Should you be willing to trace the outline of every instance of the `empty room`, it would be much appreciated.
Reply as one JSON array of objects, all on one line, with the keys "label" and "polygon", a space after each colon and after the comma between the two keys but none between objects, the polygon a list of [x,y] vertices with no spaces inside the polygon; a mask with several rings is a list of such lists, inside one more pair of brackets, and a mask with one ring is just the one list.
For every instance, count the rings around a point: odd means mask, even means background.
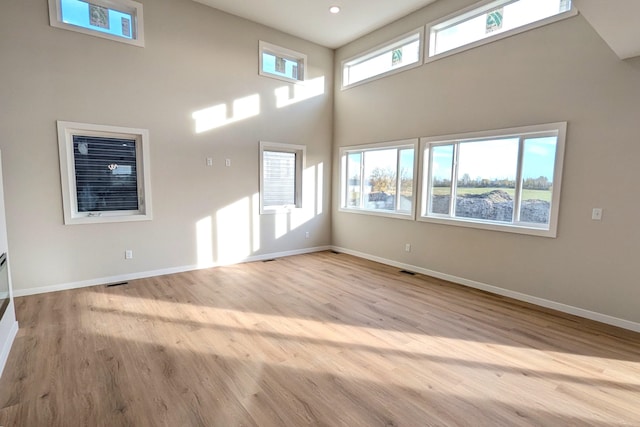
[{"label": "empty room", "polygon": [[640,3],[634,0],[320,0],[2,0],[0,10],[0,426],[564,426],[640,426],[640,282],[635,268],[640,247],[636,173],[640,150]]}]

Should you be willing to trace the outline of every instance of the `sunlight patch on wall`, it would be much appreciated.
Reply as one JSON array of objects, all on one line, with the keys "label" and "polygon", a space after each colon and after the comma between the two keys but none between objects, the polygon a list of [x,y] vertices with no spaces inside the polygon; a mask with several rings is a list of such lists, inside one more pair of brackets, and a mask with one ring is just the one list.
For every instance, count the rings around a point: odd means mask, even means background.
[{"label": "sunlight patch on wall", "polygon": [[191,115],[195,122],[195,129],[196,133],[200,133],[217,128],[249,118],[260,114],[260,94],[255,94],[249,96],[237,99],[233,101],[232,106],[231,116],[228,115],[228,105],[224,103],[210,107],[195,112]]},{"label": "sunlight patch on wall", "polygon": [[324,192],[323,194],[324,171],[324,163],[320,162],[317,166],[316,181],[316,215],[319,215],[323,213],[323,200]]},{"label": "sunlight patch on wall", "polygon": [[324,94],[325,90],[325,79],[324,76],[298,83],[292,86],[288,85],[275,89],[276,103],[277,108],[281,108],[309,99]]},{"label": "sunlight patch on wall", "polygon": [[280,212],[273,215],[275,223],[275,238],[277,239],[287,234],[289,230],[288,226],[289,224],[289,217],[293,214],[290,212]]},{"label": "sunlight patch on wall", "polygon": [[251,254],[252,232],[250,225],[252,223],[251,216],[250,197],[246,197],[217,211],[216,216],[217,243],[218,265],[227,265],[243,261]]},{"label": "sunlight patch on wall", "polygon": [[252,217],[252,236],[253,240],[252,249],[254,253],[260,249],[261,245],[260,221],[259,208],[259,193],[255,193],[252,197],[252,204],[250,208],[250,213]]},{"label": "sunlight patch on wall", "polygon": [[294,230],[311,220],[312,220],[315,215],[317,195],[316,192],[316,181],[317,177],[316,172],[316,166],[310,166],[303,171],[302,186],[303,197],[302,200],[302,208],[292,211],[290,221],[290,230]]},{"label": "sunlight patch on wall", "polygon": [[196,224],[197,257],[197,266],[200,268],[206,268],[214,265],[213,254],[212,220],[211,215],[200,220]]}]

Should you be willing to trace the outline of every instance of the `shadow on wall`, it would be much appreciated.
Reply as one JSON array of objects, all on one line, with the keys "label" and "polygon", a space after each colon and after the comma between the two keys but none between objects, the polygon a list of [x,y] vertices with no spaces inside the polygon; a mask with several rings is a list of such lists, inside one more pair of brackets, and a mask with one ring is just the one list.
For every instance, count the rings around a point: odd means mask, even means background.
[{"label": "shadow on wall", "polygon": [[302,207],[288,211],[261,215],[258,193],[240,199],[218,210],[214,216],[207,216],[197,221],[195,225],[197,252],[197,266],[201,268],[238,263],[246,260],[261,249],[262,239],[270,237],[263,234],[260,224],[271,223],[274,232],[273,239],[277,240],[302,226],[323,213],[323,197],[324,163],[308,167],[303,171],[302,186]]}]

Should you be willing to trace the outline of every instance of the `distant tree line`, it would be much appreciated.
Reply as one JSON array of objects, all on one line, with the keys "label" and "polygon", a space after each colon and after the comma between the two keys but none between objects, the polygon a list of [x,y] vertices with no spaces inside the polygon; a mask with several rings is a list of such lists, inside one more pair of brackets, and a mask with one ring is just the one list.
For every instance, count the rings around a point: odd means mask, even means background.
[{"label": "distant tree line", "polygon": [[[474,179],[470,178],[469,174],[464,174],[458,181],[457,186],[461,188],[515,188],[516,184],[516,180],[504,179],[489,179],[478,177]],[[523,182],[523,189],[542,190],[550,190],[552,186],[552,182],[546,176],[541,176],[537,178],[526,178]],[[452,181],[448,178],[439,178],[435,177],[433,181],[433,187],[449,187]]]}]

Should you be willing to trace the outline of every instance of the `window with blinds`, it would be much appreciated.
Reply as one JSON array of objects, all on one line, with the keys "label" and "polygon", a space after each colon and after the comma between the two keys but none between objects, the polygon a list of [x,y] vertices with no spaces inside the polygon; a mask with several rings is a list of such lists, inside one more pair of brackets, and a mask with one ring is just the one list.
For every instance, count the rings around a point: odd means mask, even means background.
[{"label": "window with blinds", "polygon": [[302,207],[301,202],[302,171],[304,163],[305,146],[261,142],[260,147],[260,189],[261,213],[267,213]]},{"label": "window with blinds", "polygon": [[296,198],[295,178],[296,174],[296,154],[288,152],[268,151],[263,151],[264,177],[264,193],[263,204],[265,207],[278,206],[294,206]]},{"label": "window with blinds", "polygon": [[58,133],[64,205],[65,224],[143,220],[151,219],[150,190],[150,176],[148,160],[148,131],[144,129],[137,129],[58,121]]},{"label": "window with blinds", "polygon": [[138,186],[136,162],[136,139],[110,138],[79,135],[73,136],[77,206],[79,212],[132,211],[138,211]]}]

